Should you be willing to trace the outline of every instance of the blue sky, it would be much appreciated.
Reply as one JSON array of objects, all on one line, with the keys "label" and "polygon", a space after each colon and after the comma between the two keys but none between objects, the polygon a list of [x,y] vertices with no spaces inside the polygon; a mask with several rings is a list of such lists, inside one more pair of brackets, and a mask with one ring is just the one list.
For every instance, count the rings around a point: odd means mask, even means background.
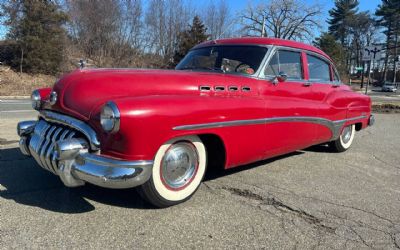
[{"label": "blue sky", "polygon": [[[240,10],[245,9],[248,4],[252,4],[256,5],[261,2],[265,2],[266,1],[258,0],[250,0],[246,1],[236,0],[226,0],[230,7],[232,12],[235,13],[239,12]],[[374,14],[375,10],[382,1],[380,0],[359,0],[359,11],[370,11],[370,13]],[[323,7],[323,19],[326,21],[329,17],[329,15],[328,11],[334,7],[334,0],[310,0],[312,1],[303,0],[304,2],[309,3],[309,2],[320,3]],[[327,30],[327,23],[325,22],[324,29]],[[215,0],[213,1],[217,1],[219,0]]]},{"label": "blue sky", "polygon": [[[243,9],[245,9],[248,4],[251,3],[256,4],[260,2],[262,2],[262,0],[245,1],[246,0],[226,0],[229,5],[232,12],[232,13],[236,13]],[[359,10],[362,11],[369,11],[374,14],[376,8],[381,2],[381,0],[359,0]],[[328,11],[332,8],[334,7],[334,1],[332,0],[312,0],[312,2],[318,2],[324,6],[323,20],[324,19],[325,21],[328,17]],[[4,38],[6,31],[5,27],[0,24],[0,39]],[[199,1],[194,5],[202,5],[205,3],[203,1]],[[324,28],[326,31],[327,27],[327,24],[325,24]],[[142,1],[146,3],[146,0]],[[213,1],[217,1],[219,0],[215,0]],[[308,2],[310,1],[305,1]]]},{"label": "blue sky", "polygon": [[[376,8],[381,2],[381,0],[359,0],[359,9],[363,11],[370,10],[373,14]],[[256,4],[260,2],[264,2],[261,0],[246,1],[230,0],[226,0],[228,4],[229,4],[233,11],[238,11],[245,8],[249,3],[253,3]],[[318,0],[314,0],[310,1],[303,1],[306,2],[318,2],[324,6],[325,11],[324,15],[328,17],[328,11],[332,8],[334,7],[334,1],[332,0],[324,0],[316,1]],[[213,1],[217,1],[219,0],[215,0]]]}]

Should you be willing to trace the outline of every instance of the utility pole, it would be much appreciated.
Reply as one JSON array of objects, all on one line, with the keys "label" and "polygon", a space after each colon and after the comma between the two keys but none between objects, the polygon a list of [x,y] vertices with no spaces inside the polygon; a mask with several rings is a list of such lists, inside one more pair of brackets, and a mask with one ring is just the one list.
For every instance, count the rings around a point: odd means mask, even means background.
[{"label": "utility pole", "polygon": [[366,59],[370,60],[369,61],[368,70],[368,80],[366,85],[365,94],[367,94],[369,85],[371,81],[371,71],[373,64],[373,62],[376,58],[377,53],[378,53],[383,49],[380,49],[376,46],[370,46],[372,47],[365,48],[364,51],[368,53],[364,54],[366,55]]},{"label": "utility pole", "polygon": [[394,66],[394,72],[393,83],[395,86],[396,82],[396,76],[397,68],[397,64],[399,60],[399,57],[397,51],[398,47],[397,49],[398,41],[398,36],[396,33],[395,38],[395,45],[394,52],[395,50]]},{"label": "utility pole", "polygon": [[396,85],[396,79],[397,71],[398,67],[397,67],[400,61],[400,56],[397,56],[394,61],[394,71],[393,84]]},{"label": "utility pole", "polygon": [[266,20],[265,14],[263,15],[262,28],[261,37],[265,37],[265,18]]},{"label": "utility pole", "polygon": [[371,74],[372,64],[373,60],[371,59],[368,65],[368,79],[366,85],[365,93],[367,96],[368,89],[370,82]]}]

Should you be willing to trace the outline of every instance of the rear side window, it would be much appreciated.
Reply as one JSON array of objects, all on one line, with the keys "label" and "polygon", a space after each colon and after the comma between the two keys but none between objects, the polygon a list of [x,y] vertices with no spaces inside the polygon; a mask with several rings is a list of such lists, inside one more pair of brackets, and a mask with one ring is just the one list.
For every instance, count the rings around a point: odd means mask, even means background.
[{"label": "rear side window", "polygon": [[330,72],[330,64],[323,60],[317,57],[311,55],[307,55],[308,66],[309,70],[309,75],[310,81],[330,82],[331,81]]},{"label": "rear side window", "polygon": [[274,54],[265,70],[265,76],[269,77],[273,77],[277,76],[281,72],[286,73],[289,80],[298,80],[303,79],[302,68],[301,57],[301,53],[299,52],[279,50]]}]

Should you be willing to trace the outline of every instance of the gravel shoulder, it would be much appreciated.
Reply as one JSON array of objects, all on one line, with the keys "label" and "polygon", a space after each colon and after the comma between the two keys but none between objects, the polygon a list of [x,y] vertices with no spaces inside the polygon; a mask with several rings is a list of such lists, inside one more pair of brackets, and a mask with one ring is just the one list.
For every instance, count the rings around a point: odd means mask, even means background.
[{"label": "gravel shoulder", "polygon": [[[303,248],[366,249],[370,248],[387,249],[400,249],[400,114],[376,114],[376,125],[356,134],[355,142],[349,151],[339,154],[331,153],[323,146],[318,146],[236,169],[222,172],[210,172],[194,197],[186,203],[166,209],[155,209],[141,200],[135,190],[109,190],[89,185],[73,189],[65,188],[58,178],[37,166],[32,159],[21,155],[17,148],[18,137],[14,131],[19,118],[7,117],[0,120],[0,248],[128,248],[132,249],[153,248],[157,249],[188,248],[251,248],[284,249]],[[31,112],[23,116],[35,118],[35,114]]]}]

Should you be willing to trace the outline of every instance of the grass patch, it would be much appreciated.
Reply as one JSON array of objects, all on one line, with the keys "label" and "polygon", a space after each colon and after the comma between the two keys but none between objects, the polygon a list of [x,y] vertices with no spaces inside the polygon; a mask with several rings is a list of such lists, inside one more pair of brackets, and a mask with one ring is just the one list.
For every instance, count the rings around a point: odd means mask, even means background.
[{"label": "grass patch", "polygon": [[398,103],[378,103],[378,102],[372,104],[372,111],[378,113],[400,113],[400,104]]}]

